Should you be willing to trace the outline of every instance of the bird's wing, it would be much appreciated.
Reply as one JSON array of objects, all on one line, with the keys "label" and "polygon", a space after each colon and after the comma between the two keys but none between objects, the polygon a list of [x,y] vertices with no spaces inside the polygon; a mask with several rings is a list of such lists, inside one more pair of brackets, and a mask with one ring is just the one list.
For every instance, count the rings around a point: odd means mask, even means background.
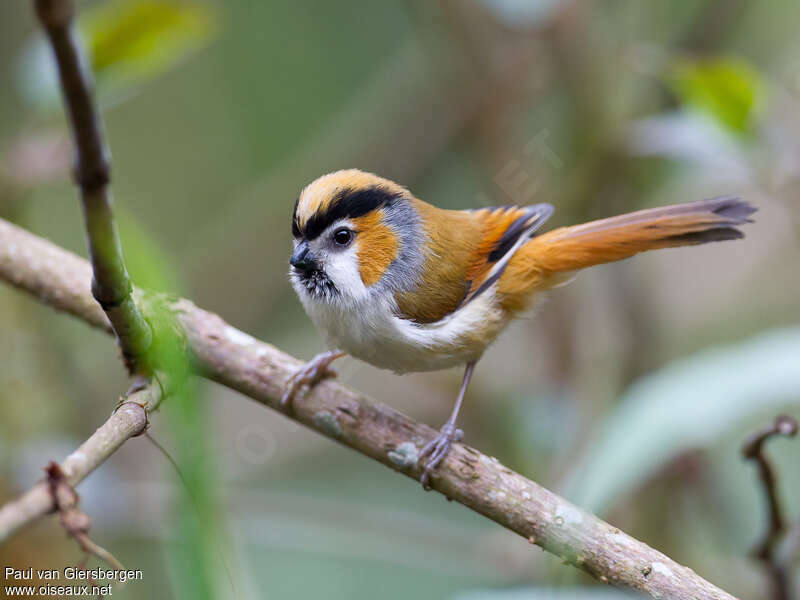
[{"label": "bird's wing", "polygon": [[399,317],[419,323],[433,323],[463,307],[497,281],[514,253],[527,241],[552,213],[553,209],[550,204],[539,204],[527,207],[510,206],[464,211],[447,211],[419,202],[419,208],[428,229],[428,245],[422,280],[417,289],[395,294]]},{"label": "bird's wing", "polygon": [[468,274],[469,289],[462,302],[457,308],[464,306],[476,298],[498,281],[508,264],[519,248],[532,239],[537,231],[549,218],[554,210],[552,205],[543,203],[525,207],[512,206],[476,211],[486,224],[482,245],[477,255],[478,259]]}]

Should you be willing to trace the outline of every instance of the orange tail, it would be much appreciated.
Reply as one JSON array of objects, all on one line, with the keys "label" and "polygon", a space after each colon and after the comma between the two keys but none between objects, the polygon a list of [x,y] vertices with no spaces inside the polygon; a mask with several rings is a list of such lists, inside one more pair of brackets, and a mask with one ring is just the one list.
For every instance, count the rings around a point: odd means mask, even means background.
[{"label": "orange tail", "polygon": [[734,197],[722,197],[712,199],[644,210],[575,226],[559,228],[535,237],[521,248],[510,263],[500,282],[500,291],[505,294],[510,308],[517,306],[522,297],[537,289],[549,287],[564,279],[563,275],[591,266],[624,259],[643,251],[742,238],[744,234],[736,227],[752,221],[748,217],[757,210],[749,204]]},{"label": "orange tail", "polygon": [[743,238],[744,234],[736,227],[753,221],[748,218],[756,209],[744,201],[731,197],[722,197],[696,202],[649,209],[575,226],[560,228],[534,238],[528,245],[539,270],[552,273],[576,270],[595,265],[624,259],[643,251]]}]

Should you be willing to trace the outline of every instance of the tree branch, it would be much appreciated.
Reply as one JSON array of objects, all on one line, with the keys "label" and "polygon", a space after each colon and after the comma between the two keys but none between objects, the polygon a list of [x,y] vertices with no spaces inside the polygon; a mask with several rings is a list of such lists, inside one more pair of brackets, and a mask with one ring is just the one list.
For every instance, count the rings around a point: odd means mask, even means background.
[{"label": "tree branch", "polygon": [[[729,600],[733,597],[699,577],[694,572],[504,466],[496,460],[462,444],[456,444],[433,476],[432,486],[437,491],[509,529],[605,582],[646,592],[656,597]],[[331,380],[295,397],[293,419],[417,481],[420,473],[416,458],[422,445],[436,434],[434,430]],[[169,300],[201,374],[277,410],[284,386],[301,361],[228,325],[220,317],[199,308],[186,299]],[[75,315],[95,326],[109,330],[106,318],[91,300],[89,286],[91,271],[85,260],[0,219],[0,277],[58,309]],[[46,499],[32,500],[33,490],[15,502],[14,531],[52,507]],[[0,541],[11,534],[6,521],[0,519]],[[117,445],[131,435],[120,435]],[[92,459],[94,467],[102,460]]]},{"label": "tree branch", "polygon": [[[147,414],[158,406],[162,393],[158,383],[154,382],[143,389],[131,394],[101,427],[59,465],[67,484],[74,487],[108,458],[128,439],[142,433],[147,425]],[[48,479],[43,479],[18,498],[0,507],[0,543],[25,526],[56,509],[56,504]]]},{"label": "tree branch", "polygon": [[58,68],[61,86],[76,152],[74,175],[81,192],[84,216],[94,276],[92,291],[94,297],[108,315],[126,364],[131,372],[146,367],[145,354],[151,344],[152,332],[132,296],[133,288],[124,261],[117,228],[113,217],[112,202],[108,184],[110,180],[110,154],[105,144],[102,123],[92,98],[93,80],[80,49],[72,25],[74,10],[72,0],[34,0],[36,13],[49,39]]}]

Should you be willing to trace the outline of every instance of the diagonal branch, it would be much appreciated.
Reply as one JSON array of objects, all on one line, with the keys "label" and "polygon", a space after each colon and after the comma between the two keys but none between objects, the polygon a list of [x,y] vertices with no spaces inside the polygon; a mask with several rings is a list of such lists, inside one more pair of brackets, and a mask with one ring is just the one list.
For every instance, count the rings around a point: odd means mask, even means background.
[{"label": "diagonal branch", "polygon": [[68,118],[76,151],[74,175],[81,192],[83,210],[94,276],[92,291],[94,297],[107,314],[114,330],[125,361],[130,371],[145,367],[144,359],[152,338],[150,327],[143,317],[132,296],[133,287],[125,265],[116,224],[113,218],[112,203],[109,187],[110,175],[110,154],[105,142],[101,120],[92,98],[93,82],[91,72],[80,50],[72,24],[74,13],[73,0],[34,0],[36,13],[49,39],[57,65]]},{"label": "diagonal branch", "polygon": [[[656,597],[731,600],[731,596],[688,569],[644,544],[468,446],[456,444],[433,478],[432,486],[437,491],[509,529],[605,582],[646,592]],[[293,419],[417,481],[420,474],[416,459],[421,446],[435,435],[436,431],[333,381],[325,381],[310,391],[295,396]],[[278,409],[283,388],[300,361],[230,326],[218,316],[198,308],[188,300],[168,300],[181,326],[188,346],[203,376],[235,389],[272,408]],[[89,286],[91,271],[85,260],[0,219],[0,277],[55,308],[75,315],[95,326],[109,330],[104,314],[91,300]],[[15,523],[15,530],[48,511],[50,504],[25,500],[33,493],[29,492],[14,504],[25,513],[25,521]],[[0,541],[12,533],[0,518]]]}]

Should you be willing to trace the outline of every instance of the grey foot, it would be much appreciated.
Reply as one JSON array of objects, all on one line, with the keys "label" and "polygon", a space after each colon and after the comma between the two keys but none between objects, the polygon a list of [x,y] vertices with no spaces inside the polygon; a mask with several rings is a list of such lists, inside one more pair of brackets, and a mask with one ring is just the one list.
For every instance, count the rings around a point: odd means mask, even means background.
[{"label": "grey foot", "polygon": [[446,423],[441,429],[438,435],[424,446],[420,452],[420,462],[429,457],[424,464],[424,468],[420,480],[425,490],[431,490],[430,477],[432,472],[441,462],[445,457],[449,451],[453,442],[460,441],[463,437],[463,431],[455,427],[454,423]]},{"label": "grey foot", "polygon": [[330,352],[317,355],[305,365],[297,370],[288,380],[284,393],[281,399],[281,409],[286,410],[291,409],[291,403],[294,395],[302,386],[306,385],[312,387],[320,381],[327,378],[337,377],[337,372],[329,367],[332,361],[342,355]]}]

